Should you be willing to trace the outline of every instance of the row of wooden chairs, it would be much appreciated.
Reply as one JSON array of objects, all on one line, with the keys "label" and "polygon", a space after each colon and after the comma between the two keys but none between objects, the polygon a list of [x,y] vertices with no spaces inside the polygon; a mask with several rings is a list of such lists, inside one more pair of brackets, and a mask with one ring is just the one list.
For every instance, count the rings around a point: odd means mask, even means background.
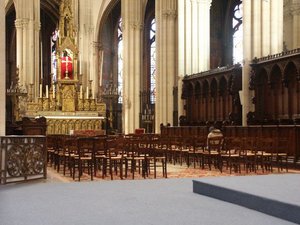
[{"label": "row of wooden chairs", "polygon": [[198,164],[202,169],[215,167],[222,172],[224,168],[229,169],[230,173],[234,170],[236,172],[241,172],[241,167],[247,172],[257,172],[260,168],[263,172],[266,170],[273,171],[273,166],[277,166],[279,170],[288,169],[288,156],[287,152],[288,144],[288,140],[283,138],[268,138],[250,137],[246,138],[234,137],[219,138],[207,140],[207,136],[184,138],[168,137],[156,134],[144,134],[140,135],[131,135],[109,136],[87,137],[65,136],[54,135],[48,136],[48,145],[49,161],[59,172],[62,165],[65,176],[67,168],[74,180],[77,170],[79,180],[85,169],[91,175],[91,179],[96,175],[98,171],[102,173],[102,178],[109,176],[113,179],[114,174],[120,176],[121,179],[128,177],[130,172],[133,180],[137,172],[146,178],[153,172],[154,178],[157,176],[157,169],[161,166],[163,177],[167,177],[167,162],[182,165],[185,163],[189,166],[193,163],[195,168]]},{"label": "row of wooden chairs", "polygon": [[232,172],[232,169],[237,172],[241,172],[241,164],[247,173],[250,171],[255,172],[261,168],[263,173],[265,170],[272,171],[274,166],[278,166],[278,170],[283,170],[284,167],[288,172],[288,156],[287,152],[288,146],[288,139],[284,138],[276,138],[264,137],[266,138],[252,137],[245,138],[237,137],[233,137],[219,138],[219,141],[215,140],[208,141],[207,136],[181,137],[172,137],[160,136],[160,143],[164,143],[167,153],[169,162],[175,164],[179,163],[181,166],[185,162],[189,166],[193,163],[195,168],[198,163],[203,170],[207,166],[210,170],[213,166],[222,171],[224,166]]},{"label": "row of wooden chairs", "polygon": [[205,137],[200,137],[198,138],[194,138],[194,144],[187,148],[187,164],[190,165],[190,157],[194,162],[194,168],[198,161],[203,170],[207,165],[209,169],[213,166],[222,172],[224,166],[232,172],[232,169],[237,172],[241,172],[241,165],[247,173],[248,171],[256,172],[260,167],[263,173],[266,170],[273,171],[273,166],[277,166],[279,170],[283,170],[284,167],[288,172],[288,153],[287,155],[288,140],[283,138],[249,138],[243,138],[231,137],[225,138],[219,137],[208,139]]},{"label": "row of wooden chairs", "polygon": [[145,179],[153,170],[154,178],[156,178],[156,172],[160,162],[162,169],[163,177],[167,177],[167,162],[165,152],[157,148],[158,146],[153,144],[156,142],[153,137],[139,138],[128,135],[124,136],[109,136],[87,137],[49,135],[48,138],[48,150],[49,162],[59,173],[62,165],[63,169],[63,173],[65,176],[67,168],[70,172],[70,175],[75,179],[76,170],[78,173],[78,180],[86,169],[92,180],[97,173],[97,171],[102,171],[102,179],[109,175],[112,180],[114,174],[119,175],[121,179],[128,176],[128,172],[132,173],[132,178],[135,179],[135,172],[137,171],[142,174]]}]

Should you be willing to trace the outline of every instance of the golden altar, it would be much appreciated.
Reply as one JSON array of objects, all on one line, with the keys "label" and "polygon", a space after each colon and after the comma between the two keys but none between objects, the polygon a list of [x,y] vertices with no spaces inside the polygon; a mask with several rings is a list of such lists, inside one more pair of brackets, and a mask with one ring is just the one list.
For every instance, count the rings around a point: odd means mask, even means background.
[{"label": "golden altar", "polygon": [[[44,83],[41,77],[39,88],[39,96],[33,96],[33,87],[31,86],[29,97],[26,103],[26,111],[23,116],[31,118],[44,116],[47,120],[47,134],[68,134],[73,130],[100,130],[104,125],[106,110],[106,104],[99,102],[95,95],[95,91],[92,87],[92,80],[88,80],[85,76],[85,82],[82,81],[82,75],[80,80],[78,74],[78,57],[79,53],[77,45],[77,32],[75,28],[72,9],[72,1],[66,0],[62,0],[60,6],[59,35],[57,38],[55,52],[55,59],[57,66],[55,69],[55,76],[53,75],[50,83]],[[90,77],[87,73],[86,77]]]}]

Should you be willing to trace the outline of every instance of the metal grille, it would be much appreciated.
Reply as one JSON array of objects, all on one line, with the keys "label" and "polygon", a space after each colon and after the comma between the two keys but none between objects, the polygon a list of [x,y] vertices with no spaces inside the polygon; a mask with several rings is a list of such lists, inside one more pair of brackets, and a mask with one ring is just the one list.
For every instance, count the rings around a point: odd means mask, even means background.
[{"label": "metal grille", "polygon": [[0,183],[3,184],[40,178],[47,178],[47,161],[46,140],[46,136],[6,136],[4,137],[0,137],[0,164],[1,172]]}]

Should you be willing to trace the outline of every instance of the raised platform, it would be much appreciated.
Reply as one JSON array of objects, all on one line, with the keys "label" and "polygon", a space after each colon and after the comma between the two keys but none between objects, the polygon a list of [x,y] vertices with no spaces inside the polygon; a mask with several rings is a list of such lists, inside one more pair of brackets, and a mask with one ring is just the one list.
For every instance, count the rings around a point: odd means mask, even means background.
[{"label": "raised platform", "polygon": [[300,224],[300,194],[299,190],[300,184],[300,175],[296,174],[287,174],[285,175],[252,176],[236,177],[227,177],[209,178],[193,180],[193,192],[227,202],[232,203],[270,215],[295,223]]}]

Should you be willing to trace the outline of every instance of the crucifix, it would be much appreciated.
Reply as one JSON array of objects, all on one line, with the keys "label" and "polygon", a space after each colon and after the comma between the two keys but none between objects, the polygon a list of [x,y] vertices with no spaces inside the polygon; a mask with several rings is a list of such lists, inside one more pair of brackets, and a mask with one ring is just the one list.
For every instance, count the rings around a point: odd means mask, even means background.
[{"label": "crucifix", "polygon": [[68,67],[69,63],[72,64],[72,61],[70,61],[68,56],[66,54],[65,59],[66,60],[62,60],[62,63],[65,63],[66,70],[65,73],[65,79],[69,79],[68,72]]}]

